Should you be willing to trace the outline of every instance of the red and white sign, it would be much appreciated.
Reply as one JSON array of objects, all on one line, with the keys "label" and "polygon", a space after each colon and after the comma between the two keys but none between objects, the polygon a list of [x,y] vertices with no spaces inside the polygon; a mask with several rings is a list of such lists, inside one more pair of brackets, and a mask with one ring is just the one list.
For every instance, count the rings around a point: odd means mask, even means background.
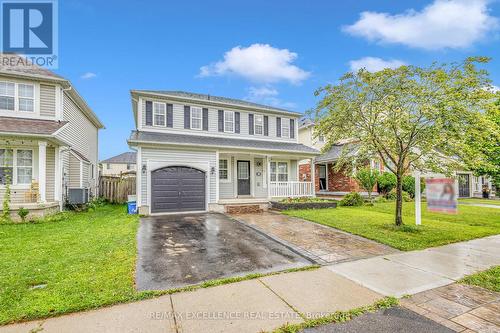
[{"label": "red and white sign", "polygon": [[456,214],[458,205],[456,189],[455,184],[455,180],[450,178],[437,178],[433,179],[426,179],[426,190],[427,206],[429,211],[434,212],[442,212],[447,213]]}]

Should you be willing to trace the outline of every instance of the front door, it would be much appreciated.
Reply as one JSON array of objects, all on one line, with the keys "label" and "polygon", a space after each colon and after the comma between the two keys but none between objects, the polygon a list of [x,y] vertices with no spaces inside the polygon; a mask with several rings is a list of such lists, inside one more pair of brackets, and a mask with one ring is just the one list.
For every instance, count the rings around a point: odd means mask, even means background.
[{"label": "front door", "polygon": [[327,178],[326,173],[327,169],[326,165],[319,165],[319,182],[320,190],[327,190]]},{"label": "front door", "polygon": [[470,197],[470,175],[466,174],[459,174],[458,177],[459,197]]},{"label": "front door", "polygon": [[249,195],[251,194],[250,189],[250,161],[237,161],[237,184],[238,190],[237,188],[238,195]]}]

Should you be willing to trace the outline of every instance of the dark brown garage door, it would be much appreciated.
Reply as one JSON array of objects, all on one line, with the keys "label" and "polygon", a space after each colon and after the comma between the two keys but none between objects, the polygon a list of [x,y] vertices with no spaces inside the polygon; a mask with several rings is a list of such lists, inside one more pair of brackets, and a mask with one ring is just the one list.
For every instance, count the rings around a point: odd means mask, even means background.
[{"label": "dark brown garage door", "polygon": [[193,168],[177,166],[173,166],[153,171],[151,175],[152,189],[151,199],[152,203],[151,213],[194,211],[203,211],[206,209],[205,204],[205,172]]}]

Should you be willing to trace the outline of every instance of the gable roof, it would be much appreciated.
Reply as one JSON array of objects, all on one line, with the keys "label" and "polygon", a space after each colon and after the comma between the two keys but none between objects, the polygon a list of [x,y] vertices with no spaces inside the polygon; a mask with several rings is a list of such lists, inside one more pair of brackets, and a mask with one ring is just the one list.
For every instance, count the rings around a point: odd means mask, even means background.
[{"label": "gable roof", "polygon": [[351,157],[356,155],[358,153],[359,147],[359,146],[353,143],[348,143],[350,144],[340,144],[334,145],[325,153],[315,159],[316,162],[328,162],[337,160],[342,154],[345,149],[347,156]]},{"label": "gable roof", "polygon": [[100,162],[101,163],[105,163],[126,164],[136,164],[136,152],[126,152],[121,154],[120,154],[107,159]]},{"label": "gable roof", "polygon": [[216,149],[221,148],[232,148],[262,151],[275,151],[285,153],[301,153],[309,155],[319,155],[319,151],[313,148],[301,144],[290,142],[280,142],[263,140],[241,139],[221,137],[180,134],[137,131],[133,131],[128,142],[130,144],[153,143],[160,144],[183,145],[199,147],[207,147]]},{"label": "gable roof", "polygon": [[26,58],[15,54],[0,53],[0,75],[10,76],[20,78],[51,82],[59,84],[64,88],[64,92],[68,94],[72,98],[82,111],[97,128],[104,128],[104,126],[95,113],[93,112],[85,101],[71,83],[70,81],[49,70],[32,63]]},{"label": "gable roof", "polygon": [[245,108],[250,108],[259,109],[272,112],[291,115],[300,117],[301,113],[271,106],[252,102],[240,99],[230,98],[226,97],[214,96],[207,94],[203,94],[190,92],[180,91],[152,90],[132,90],[131,93],[155,95],[159,96],[170,97],[193,100],[193,101],[217,103],[230,105],[237,106]]},{"label": "gable roof", "polygon": [[61,128],[69,122],[65,121],[46,120],[36,119],[19,118],[9,117],[5,117],[1,116],[0,119],[0,133],[20,134],[43,135],[51,135],[58,131]]}]

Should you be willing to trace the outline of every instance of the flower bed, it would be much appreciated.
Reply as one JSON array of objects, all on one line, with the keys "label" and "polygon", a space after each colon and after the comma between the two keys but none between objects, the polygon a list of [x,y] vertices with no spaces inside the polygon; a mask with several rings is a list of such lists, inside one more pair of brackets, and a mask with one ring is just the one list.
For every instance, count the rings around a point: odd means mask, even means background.
[{"label": "flower bed", "polygon": [[337,201],[333,200],[329,200],[316,198],[289,198],[279,201],[271,201],[271,208],[277,210],[287,210],[310,209],[333,208],[337,208]]}]

